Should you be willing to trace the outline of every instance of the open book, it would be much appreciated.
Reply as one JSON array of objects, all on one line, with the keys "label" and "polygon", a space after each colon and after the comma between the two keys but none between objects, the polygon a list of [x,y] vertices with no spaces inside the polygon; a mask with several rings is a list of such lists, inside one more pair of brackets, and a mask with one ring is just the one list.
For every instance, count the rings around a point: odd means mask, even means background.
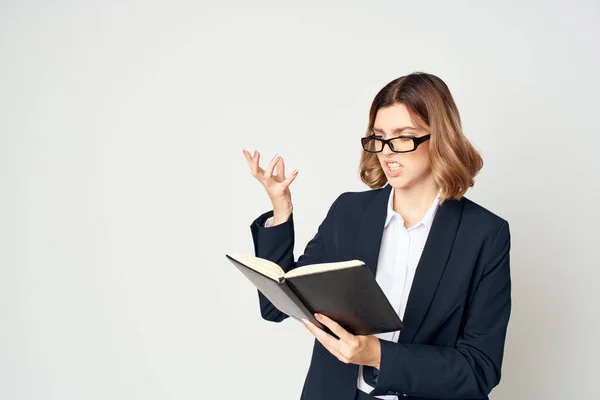
[{"label": "open book", "polygon": [[299,320],[306,318],[314,324],[337,338],[329,329],[314,318],[314,313],[320,313],[334,320],[349,332],[355,335],[366,335],[400,330],[404,329],[403,323],[376,281],[372,273],[362,261],[354,260],[306,265],[292,269],[286,273],[279,265],[266,259],[238,253],[226,254],[227,259],[242,272],[267,299],[280,311]]}]

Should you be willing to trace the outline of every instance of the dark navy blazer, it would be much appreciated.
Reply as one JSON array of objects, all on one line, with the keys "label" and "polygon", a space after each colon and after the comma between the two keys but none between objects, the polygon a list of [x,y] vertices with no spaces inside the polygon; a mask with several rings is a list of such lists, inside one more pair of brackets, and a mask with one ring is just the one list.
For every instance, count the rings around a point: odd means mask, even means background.
[{"label": "dark navy blazer", "polygon": [[[371,395],[393,394],[415,399],[487,399],[490,392],[500,381],[505,337],[511,308],[510,251],[509,222],[463,196],[460,200],[446,200],[437,210],[414,277],[403,320],[405,327],[397,343],[381,340],[381,362],[376,385]],[[304,253],[294,262],[294,234],[293,215],[284,223],[266,228],[263,223],[274,214],[272,210],[261,215],[250,225],[256,255],[279,264],[286,271],[307,264],[359,259],[365,262],[375,277],[391,185],[368,191],[341,193],[333,203],[314,237],[307,243]],[[302,400],[353,400],[357,389],[358,365],[340,361],[315,339],[312,357],[301,395]],[[280,311],[259,291],[260,312],[264,320],[282,322],[288,315]]]}]

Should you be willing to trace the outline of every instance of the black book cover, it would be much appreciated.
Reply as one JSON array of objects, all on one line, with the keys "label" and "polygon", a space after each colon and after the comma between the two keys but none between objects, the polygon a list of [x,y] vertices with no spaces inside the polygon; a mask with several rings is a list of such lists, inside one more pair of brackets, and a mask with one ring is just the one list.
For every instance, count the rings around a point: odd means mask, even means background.
[{"label": "black book cover", "polygon": [[283,279],[277,281],[265,276],[226,254],[227,259],[242,272],[265,297],[278,309],[288,315],[300,321],[303,317],[308,320],[321,329],[338,339],[340,339],[324,325],[319,322],[311,311],[288,284],[287,280]]},{"label": "black book cover", "polygon": [[337,338],[329,329],[314,318],[314,313],[321,313],[335,321],[349,332],[355,335],[366,335],[400,330],[404,329],[402,322],[376,281],[372,273],[364,264],[352,267],[281,278],[277,281],[265,276],[226,254],[227,259],[243,273],[254,285],[278,309],[286,314],[299,320],[305,318],[323,330]]},{"label": "black book cover", "polygon": [[328,316],[354,335],[367,335],[386,332],[396,331],[404,329],[403,323],[376,281],[370,270],[364,264],[359,266],[290,277],[285,279],[304,302],[308,309]]}]

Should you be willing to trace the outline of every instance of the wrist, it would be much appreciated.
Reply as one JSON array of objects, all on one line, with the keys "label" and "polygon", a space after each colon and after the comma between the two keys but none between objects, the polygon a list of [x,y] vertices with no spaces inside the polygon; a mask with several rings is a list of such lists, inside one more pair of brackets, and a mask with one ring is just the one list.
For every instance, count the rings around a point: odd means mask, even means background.
[{"label": "wrist", "polygon": [[290,217],[292,213],[292,209],[288,207],[274,207],[273,210],[274,225],[280,224],[286,222]]},{"label": "wrist", "polygon": [[274,211],[273,216],[273,225],[277,225],[285,222],[288,221],[291,215],[291,212],[287,211],[282,212],[280,211]]},{"label": "wrist", "polygon": [[374,368],[378,370],[380,369],[381,359],[381,347],[380,340],[379,338],[375,336],[370,336],[373,338],[372,341],[372,355],[373,353],[372,361],[370,365]]}]

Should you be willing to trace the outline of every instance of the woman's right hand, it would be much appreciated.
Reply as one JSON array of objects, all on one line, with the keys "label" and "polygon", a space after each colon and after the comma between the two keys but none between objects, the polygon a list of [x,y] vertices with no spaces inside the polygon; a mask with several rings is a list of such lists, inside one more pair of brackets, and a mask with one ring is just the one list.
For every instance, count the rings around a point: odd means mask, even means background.
[{"label": "woman's right hand", "polygon": [[[256,178],[264,187],[273,205],[275,220],[281,217],[286,221],[293,210],[291,195],[289,187],[297,175],[298,171],[294,170],[286,179],[285,174],[285,166],[283,158],[277,155],[271,160],[264,171],[259,165],[260,153],[256,150],[252,156],[245,148],[243,152],[249,165],[252,176]],[[277,167],[277,174],[273,175],[275,167]]]}]

